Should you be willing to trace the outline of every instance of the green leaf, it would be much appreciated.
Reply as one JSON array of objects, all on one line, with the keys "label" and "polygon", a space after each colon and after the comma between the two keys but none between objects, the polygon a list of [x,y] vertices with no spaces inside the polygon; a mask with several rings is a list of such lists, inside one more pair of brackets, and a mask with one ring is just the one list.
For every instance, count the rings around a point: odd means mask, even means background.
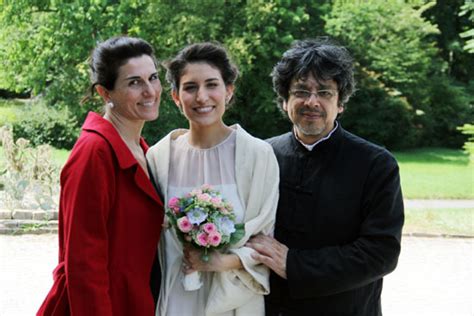
[{"label": "green leaf", "polygon": [[231,234],[230,240],[230,244],[235,244],[245,236],[245,224],[241,223],[235,225],[236,230],[235,232]]}]

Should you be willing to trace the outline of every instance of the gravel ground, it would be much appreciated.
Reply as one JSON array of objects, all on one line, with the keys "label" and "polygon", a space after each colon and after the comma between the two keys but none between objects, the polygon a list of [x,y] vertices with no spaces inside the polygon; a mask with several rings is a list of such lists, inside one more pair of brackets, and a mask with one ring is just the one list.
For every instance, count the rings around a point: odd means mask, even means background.
[{"label": "gravel ground", "polygon": [[[382,301],[385,316],[418,316],[422,315],[437,316],[473,316],[474,288],[473,270],[474,264],[474,239],[450,238],[403,237],[402,252],[397,269],[385,278],[385,282]],[[52,284],[52,271],[57,261],[57,235],[46,234],[44,235],[28,235],[14,236],[0,235],[0,316],[21,316],[34,315]]]}]

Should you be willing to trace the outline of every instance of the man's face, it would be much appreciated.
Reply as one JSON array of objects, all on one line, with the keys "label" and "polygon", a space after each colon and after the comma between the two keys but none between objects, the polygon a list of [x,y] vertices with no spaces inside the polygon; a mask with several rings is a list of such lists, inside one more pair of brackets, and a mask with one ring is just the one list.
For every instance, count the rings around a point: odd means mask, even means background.
[{"label": "man's face", "polygon": [[[338,105],[338,88],[336,82],[332,80],[318,82],[310,72],[305,78],[293,79],[290,85],[289,99],[283,103],[283,109],[287,112],[290,119],[296,128],[296,132],[299,139],[307,144],[312,144],[324,137],[333,129],[335,120],[338,114],[343,111],[343,107]],[[307,91],[313,93],[308,95]]]}]

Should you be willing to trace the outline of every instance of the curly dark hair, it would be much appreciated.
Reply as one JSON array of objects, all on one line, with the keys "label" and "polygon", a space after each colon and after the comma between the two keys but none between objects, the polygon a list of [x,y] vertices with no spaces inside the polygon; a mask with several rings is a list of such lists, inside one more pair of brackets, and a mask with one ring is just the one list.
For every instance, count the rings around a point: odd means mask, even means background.
[{"label": "curly dark hair", "polygon": [[166,79],[170,84],[173,90],[179,91],[180,79],[187,64],[203,62],[211,65],[219,70],[224,81],[225,85],[234,84],[239,74],[237,66],[233,64],[226,49],[219,44],[207,42],[188,45],[184,48],[172,59],[163,63],[164,66],[167,70]]},{"label": "curly dark hair", "polygon": [[278,105],[282,109],[283,101],[288,101],[290,84],[293,79],[305,78],[310,72],[317,81],[333,80],[338,84],[339,106],[343,106],[349,99],[355,90],[355,82],[353,72],[353,59],[346,48],[336,44],[327,37],[320,37],[318,38],[295,41],[289,50],[284,53],[282,58],[274,67],[271,74],[273,81],[274,90],[278,96]]}]

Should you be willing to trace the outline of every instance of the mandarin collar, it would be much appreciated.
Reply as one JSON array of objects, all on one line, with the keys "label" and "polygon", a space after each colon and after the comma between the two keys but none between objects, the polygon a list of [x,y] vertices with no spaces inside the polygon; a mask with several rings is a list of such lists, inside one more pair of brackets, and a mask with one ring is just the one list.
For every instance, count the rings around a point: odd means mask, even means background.
[{"label": "mandarin collar", "polygon": [[311,151],[301,144],[299,140],[297,139],[293,130],[290,133],[291,142],[295,150],[297,150],[303,153],[311,155],[321,151],[327,150],[325,149],[332,144],[336,142],[341,138],[343,133],[343,129],[341,124],[339,121],[338,124],[337,128],[333,131],[331,136],[329,138],[322,141],[321,142],[316,144],[315,146]]}]

